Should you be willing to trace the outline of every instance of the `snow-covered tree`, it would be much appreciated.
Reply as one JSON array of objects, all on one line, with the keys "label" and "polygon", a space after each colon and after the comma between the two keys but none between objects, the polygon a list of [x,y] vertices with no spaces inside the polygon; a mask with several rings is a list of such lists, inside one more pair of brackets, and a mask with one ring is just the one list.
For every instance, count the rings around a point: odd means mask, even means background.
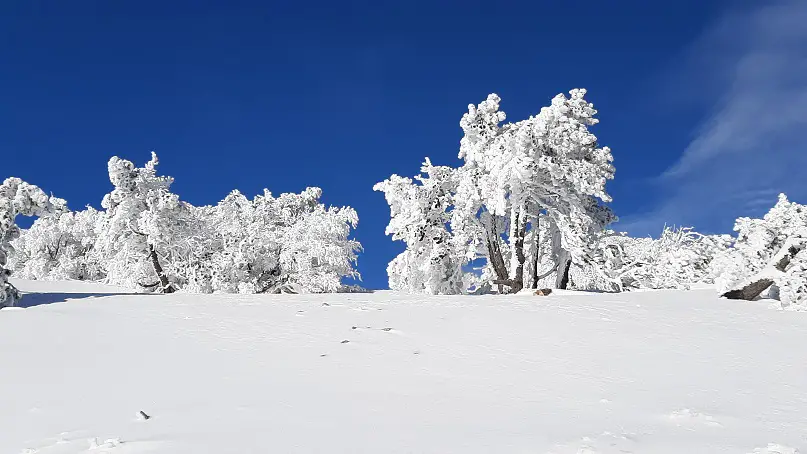
[{"label": "snow-covered tree", "polygon": [[115,157],[110,159],[108,165],[109,178],[115,188],[103,198],[102,206],[106,211],[106,225],[99,234],[97,247],[107,265],[107,282],[132,288],[140,287],[169,293],[176,290],[176,285],[171,283],[170,273],[164,268],[164,264],[171,264],[179,261],[193,249],[198,229],[190,207],[179,199],[177,195],[170,192],[170,187],[173,181],[171,177],[156,176],[156,168],[158,161],[156,154],[152,152],[152,159],[139,169],[130,161]]},{"label": "snow-covered tree", "polygon": [[195,207],[181,200],[170,189],[174,179],[156,174],[157,156],[152,152],[152,159],[142,168],[115,156],[108,161],[109,178],[115,188],[102,199],[103,212],[91,208],[78,212],[69,212],[63,201],[54,198],[57,215],[39,219],[21,237],[12,220],[16,214],[39,214],[48,198],[16,180],[8,180],[3,187],[0,212],[3,216],[2,244],[3,288],[8,288],[5,277],[6,256],[13,238],[16,249],[8,264],[22,277],[33,279],[63,279],[98,280],[138,290],[156,291],[272,293],[277,292],[335,292],[342,288],[341,280],[346,277],[360,277],[355,266],[360,244],[349,236],[359,220],[356,211],[349,207],[326,207],[320,200],[322,192],[319,188],[309,188],[299,194],[285,194],[275,197],[267,191],[250,201],[236,190],[216,206]]},{"label": "snow-covered tree", "polygon": [[9,266],[17,277],[26,279],[81,280],[100,281],[106,276],[105,266],[95,248],[98,233],[103,227],[103,213],[89,207],[83,211],[73,212],[67,210],[65,205],[53,215],[37,219],[29,229],[22,230],[21,235],[11,243],[15,251],[10,257]]},{"label": "snow-covered tree", "polygon": [[415,293],[442,294],[461,294],[467,289],[462,268],[466,261],[463,256],[456,253],[447,224],[450,220],[449,209],[453,203],[453,195],[457,183],[455,170],[444,166],[434,166],[427,157],[421,169],[422,174],[415,177],[416,183],[411,179],[394,175],[388,179],[375,185],[373,189],[384,193],[391,210],[391,220],[385,231],[394,240],[404,241],[407,249],[397,256],[388,266],[389,285],[391,289]]},{"label": "snow-covered tree", "polygon": [[[597,201],[609,202],[610,198],[605,191],[605,184],[614,174],[610,149],[598,146],[596,137],[587,128],[597,123],[593,106],[584,99],[586,91],[579,89],[570,91],[570,97],[559,95],[537,115],[526,120],[498,127],[494,122],[503,120],[506,115],[498,110],[499,98],[493,94],[477,107],[471,106],[461,122],[465,135],[461,142],[460,157],[465,159],[471,177],[461,183],[463,193],[472,194],[475,188],[480,198],[480,211],[458,210],[457,215],[474,217],[482,220],[488,241],[487,255],[500,282],[507,283],[515,292],[524,286],[524,269],[526,258],[524,243],[529,222],[534,234],[538,234],[539,217],[543,216],[548,223],[552,246],[551,253],[555,263],[555,287],[564,288],[568,285],[568,271],[573,262],[582,260],[594,234],[616,218]],[[495,221],[480,214],[486,210],[493,217],[504,217],[507,230],[507,245],[496,245],[500,233]],[[533,247],[533,254],[540,254],[539,247]],[[509,269],[503,266],[509,260]]]},{"label": "snow-covered tree", "polygon": [[[553,275],[555,287],[564,288],[569,284],[569,271],[573,263],[584,262],[596,234],[615,218],[609,209],[600,203],[611,201],[605,190],[605,184],[614,174],[610,149],[598,145],[596,137],[587,129],[597,123],[593,106],[584,99],[586,90],[571,90],[569,98],[561,93],[537,115],[523,121],[501,125],[507,116],[499,110],[500,98],[494,93],[477,106],[471,105],[459,124],[465,132],[460,144],[459,156],[465,163],[455,171],[456,188],[450,192],[453,197],[450,221],[452,248],[464,262],[484,259],[486,263],[483,275],[493,276],[492,282],[516,292],[532,281],[533,286],[542,278]],[[390,270],[396,273],[390,280],[406,281],[411,273],[424,268],[402,266],[404,255],[397,258]],[[543,251],[539,246],[546,238],[541,236],[542,231],[550,236],[550,247],[544,255],[551,258],[551,269],[541,273],[537,272]],[[422,222],[414,217],[412,223]]]},{"label": "snow-covered tree", "polygon": [[205,249],[204,272],[198,274],[194,286],[202,291],[253,293],[303,292],[334,292],[339,290],[343,277],[359,277],[354,265],[361,245],[349,237],[358,220],[356,212],[351,207],[327,208],[319,201],[323,191],[318,188],[309,188],[299,194],[285,194],[275,197],[267,190],[251,201],[236,190],[216,206],[201,208],[211,236]]},{"label": "snow-covered tree", "polygon": [[14,304],[19,297],[19,293],[8,281],[11,272],[6,266],[9,254],[12,250],[11,241],[16,239],[21,231],[15,222],[17,215],[30,216],[41,216],[46,215],[54,211],[54,202],[63,207],[64,203],[61,199],[51,199],[38,187],[24,182],[18,178],[11,177],[5,180],[0,186],[0,307]]},{"label": "snow-covered tree", "polygon": [[[319,201],[313,208],[305,212],[282,232],[280,255],[281,282],[298,293],[303,292],[310,293],[337,292],[341,287],[341,280],[346,277],[360,277],[354,266],[357,259],[357,252],[362,249],[358,242],[350,238],[350,232],[358,225],[358,216],[355,210],[349,207],[330,207],[326,209]],[[315,187],[318,199],[322,191]]]},{"label": "snow-covered tree", "polygon": [[737,233],[734,246],[716,257],[712,265],[719,291],[723,296],[736,299],[753,299],[770,289],[769,295],[780,300],[783,308],[807,309],[807,236],[807,206],[789,201],[785,194],[780,194],[778,201],[772,209],[762,219],[742,218],[737,219],[734,229]]}]

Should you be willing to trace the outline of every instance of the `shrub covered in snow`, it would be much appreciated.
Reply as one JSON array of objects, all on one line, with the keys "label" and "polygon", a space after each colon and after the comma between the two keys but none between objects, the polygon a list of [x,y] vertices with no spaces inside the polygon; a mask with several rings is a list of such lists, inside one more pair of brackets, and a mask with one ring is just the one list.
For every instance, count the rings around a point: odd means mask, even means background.
[{"label": "shrub covered in snow", "polygon": [[737,233],[737,237],[732,248],[718,255],[712,264],[712,271],[716,277],[716,283],[721,294],[731,298],[752,299],[768,290],[770,296],[780,300],[782,307],[794,309],[807,309],[807,236],[807,206],[790,201],[782,193],[775,205],[761,220],[745,217],[737,219],[734,229]]},{"label": "shrub covered in snow", "polygon": [[603,236],[598,245],[599,253],[595,261],[620,289],[688,289],[692,283],[713,283],[710,265],[714,257],[726,249],[731,243],[731,238],[727,235],[702,235],[689,228],[675,228],[665,227],[659,238],[634,238],[621,234],[612,233]]},{"label": "shrub covered in snow", "polygon": [[359,276],[354,267],[361,245],[350,237],[351,229],[357,225],[358,217],[352,207],[326,208],[320,201],[322,191],[318,188],[309,188],[299,194],[285,194],[275,197],[268,191],[250,200],[235,190],[216,206],[199,208],[197,213],[204,222],[208,236],[199,256],[189,263],[184,275],[192,289],[203,292],[260,293],[299,292],[337,292],[340,288],[342,278]]},{"label": "shrub covered in snow", "polygon": [[15,277],[28,279],[71,280],[86,280],[95,281],[102,280],[106,275],[105,263],[95,247],[99,231],[103,228],[103,213],[90,207],[82,211],[74,212],[63,210],[51,216],[41,218],[34,222],[31,228],[23,231],[21,236],[12,242],[15,253],[10,256],[10,268],[14,269]]}]

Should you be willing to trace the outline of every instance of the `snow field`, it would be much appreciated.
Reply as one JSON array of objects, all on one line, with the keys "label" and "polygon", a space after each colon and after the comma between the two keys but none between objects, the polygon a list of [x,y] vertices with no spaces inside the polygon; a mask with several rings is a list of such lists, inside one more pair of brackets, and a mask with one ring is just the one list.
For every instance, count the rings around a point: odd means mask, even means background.
[{"label": "snow field", "polygon": [[768,309],[767,304],[718,300],[713,290],[588,294],[560,291],[549,296],[421,296],[392,293],[300,295],[116,295],[113,288],[88,284],[14,281],[27,295],[24,309],[0,309],[0,377],[0,453],[58,454],[335,452],[366,453],[792,453],[807,446],[807,366],[802,347],[807,339],[807,315]]}]

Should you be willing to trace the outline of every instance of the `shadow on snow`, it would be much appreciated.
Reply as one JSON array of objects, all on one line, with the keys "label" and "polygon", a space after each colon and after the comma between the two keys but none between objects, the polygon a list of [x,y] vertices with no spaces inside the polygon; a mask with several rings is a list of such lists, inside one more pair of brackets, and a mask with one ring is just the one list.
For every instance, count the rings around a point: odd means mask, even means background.
[{"label": "shadow on snow", "polygon": [[70,300],[93,298],[98,298],[123,295],[132,295],[145,296],[150,294],[138,293],[127,293],[123,292],[119,293],[57,293],[41,292],[25,293],[21,292],[23,296],[11,307],[25,308],[66,302]]}]

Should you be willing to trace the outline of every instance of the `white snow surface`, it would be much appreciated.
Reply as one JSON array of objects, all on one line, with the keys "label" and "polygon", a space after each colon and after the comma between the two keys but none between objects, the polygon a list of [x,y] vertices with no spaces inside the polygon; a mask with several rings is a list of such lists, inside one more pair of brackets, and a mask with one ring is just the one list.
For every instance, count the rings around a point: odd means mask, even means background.
[{"label": "white snow surface", "polygon": [[718,300],[713,289],[596,294],[557,291],[549,296],[424,296],[392,293],[296,295],[134,295],[109,287],[83,283],[19,282],[14,283],[28,294],[21,302],[27,308],[0,309],[0,454],[288,453],[796,453],[807,448],[807,314],[772,310],[766,304]]}]

